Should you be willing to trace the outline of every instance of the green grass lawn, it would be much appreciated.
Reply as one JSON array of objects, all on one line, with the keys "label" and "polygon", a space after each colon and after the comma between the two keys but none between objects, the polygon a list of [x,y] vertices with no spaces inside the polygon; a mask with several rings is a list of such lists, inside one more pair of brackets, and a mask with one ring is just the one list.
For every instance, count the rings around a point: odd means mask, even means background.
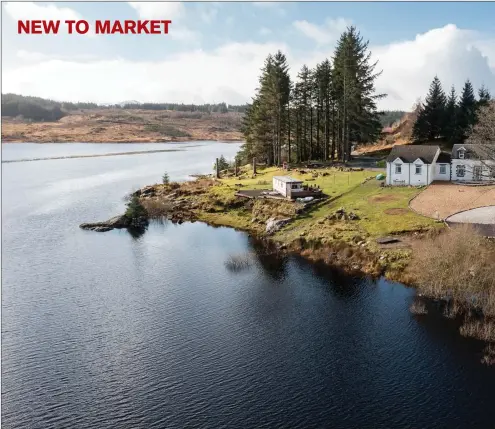
[{"label": "green grass lawn", "polygon": [[[442,226],[433,220],[417,214],[407,207],[410,200],[422,190],[415,188],[396,187],[392,188],[381,187],[379,181],[372,179],[364,183],[365,179],[377,175],[376,171],[361,171],[345,172],[330,168],[313,170],[321,174],[316,178],[308,169],[304,175],[294,171],[289,172],[274,167],[261,170],[253,179],[251,173],[245,174],[245,180],[238,177],[220,179],[221,185],[210,187],[207,198],[213,201],[227,202],[235,200],[236,184],[242,183],[242,189],[272,189],[272,176],[289,174],[313,186],[317,185],[331,198],[310,211],[302,215],[275,235],[275,239],[284,242],[289,242],[301,236],[310,239],[325,241],[337,239],[347,241],[355,240],[359,237],[369,240],[385,235]],[[221,212],[201,214],[202,219],[211,223],[246,229],[261,228],[251,224],[251,214],[243,209],[231,209]],[[360,219],[355,221],[330,221],[325,218],[342,207],[347,211],[356,213]]]}]

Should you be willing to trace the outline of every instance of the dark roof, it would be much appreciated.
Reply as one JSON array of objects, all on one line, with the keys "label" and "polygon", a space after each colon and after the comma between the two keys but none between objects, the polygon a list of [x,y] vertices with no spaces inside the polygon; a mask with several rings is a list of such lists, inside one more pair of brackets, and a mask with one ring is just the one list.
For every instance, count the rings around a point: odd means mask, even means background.
[{"label": "dark roof", "polygon": [[391,151],[386,160],[388,162],[393,162],[396,158],[400,158],[403,162],[407,163],[411,163],[420,158],[424,163],[428,164],[432,163],[439,148],[438,146],[416,145],[398,145],[393,147]]},{"label": "dark roof", "polygon": [[465,158],[468,159],[481,159],[483,160],[494,159],[495,155],[495,144],[486,144],[481,145],[473,144],[454,144],[452,151],[452,159],[459,159],[458,152],[459,149],[462,148],[466,149]]},{"label": "dark roof", "polygon": [[451,162],[451,153],[441,152],[437,160],[437,163],[446,164],[450,164]]}]

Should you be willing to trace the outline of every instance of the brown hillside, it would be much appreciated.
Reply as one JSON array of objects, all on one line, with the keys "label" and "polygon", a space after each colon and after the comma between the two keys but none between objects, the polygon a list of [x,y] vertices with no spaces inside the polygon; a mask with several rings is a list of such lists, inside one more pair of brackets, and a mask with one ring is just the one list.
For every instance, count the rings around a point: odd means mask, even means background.
[{"label": "brown hillside", "polygon": [[56,142],[86,142],[90,143],[111,142],[165,142],[172,141],[205,140],[236,141],[242,140],[240,129],[242,114],[238,113],[212,113],[142,110],[103,109],[79,111],[68,115],[55,122],[29,122],[11,118],[2,117],[2,142],[33,142],[37,143]]},{"label": "brown hillside", "polygon": [[387,127],[382,130],[382,135],[380,139],[376,144],[370,145],[364,145],[356,148],[355,154],[363,155],[365,154],[372,155],[375,153],[390,149],[395,145],[411,144],[412,131],[417,115],[417,111],[416,109],[412,112],[408,112],[398,121],[390,127]]}]

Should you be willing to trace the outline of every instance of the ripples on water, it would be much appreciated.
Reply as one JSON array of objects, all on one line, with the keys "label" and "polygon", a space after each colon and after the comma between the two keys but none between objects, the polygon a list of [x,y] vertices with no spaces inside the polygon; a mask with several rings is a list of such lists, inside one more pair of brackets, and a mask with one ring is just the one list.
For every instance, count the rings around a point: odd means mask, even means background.
[{"label": "ripples on water", "polygon": [[[123,230],[99,234],[77,228],[80,222],[105,219],[123,209],[122,197],[129,189],[159,180],[164,171],[171,171],[173,179],[187,177],[187,168],[199,173],[208,171],[215,156],[237,148],[230,145],[211,145],[191,151],[185,168],[183,152],[135,156],[7,164],[3,166],[2,424],[7,428],[332,428],[491,428],[495,419],[493,387],[495,371],[479,365],[479,343],[461,338],[452,323],[434,314],[418,320],[407,311],[414,292],[397,284],[350,279],[295,257],[277,258],[240,232],[199,224],[152,224],[144,235],[131,236]],[[231,271],[224,265],[230,255],[253,251],[256,263],[243,271]]]}]

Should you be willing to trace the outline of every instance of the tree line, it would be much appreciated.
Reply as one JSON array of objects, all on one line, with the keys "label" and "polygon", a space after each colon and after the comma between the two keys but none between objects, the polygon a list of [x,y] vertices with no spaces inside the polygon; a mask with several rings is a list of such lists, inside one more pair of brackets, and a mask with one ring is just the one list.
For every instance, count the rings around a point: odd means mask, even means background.
[{"label": "tree line", "polygon": [[412,138],[415,143],[425,143],[437,140],[443,140],[451,145],[465,142],[478,120],[478,114],[481,108],[488,105],[491,99],[490,93],[486,87],[482,86],[478,91],[478,99],[472,84],[468,79],[464,85],[459,98],[453,85],[449,94],[445,94],[440,80],[436,75],[431,84],[424,102],[420,102],[417,107],[417,117],[413,129]]},{"label": "tree line", "polygon": [[246,141],[238,155],[248,161],[252,156],[265,161],[270,165],[280,165],[283,161],[332,160],[336,159],[345,161],[350,158],[351,142],[359,144],[374,142],[379,137],[382,127],[376,101],[386,95],[375,93],[375,81],[381,72],[375,72],[377,63],[371,63],[371,53],[368,49],[368,42],[363,39],[355,27],[350,27],[340,36],[332,59],[325,59],[313,69],[303,66],[299,72],[295,82],[291,81],[286,56],[280,51],[267,57],[263,66],[256,93],[245,114],[242,129]]},{"label": "tree line", "polygon": [[2,94],[2,116],[15,117],[19,116],[36,121],[55,121],[66,115],[71,110],[94,108],[99,107],[93,103],[82,103],[58,102],[51,100],[38,97],[24,96],[9,93],[7,94]]},{"label": "tree line", "polygon": [[99,105],[95,103],[83,102],[61,102],[35,97],[8,93],[2,95],[2,116],[9,117],[16,117],[20,116],[33,121],[56,121],[73,111],[80,110],[103,109],[132,109],[155,110],[167,110],[183,112],[218,113],[222,113],[235,112],[244,113],[248,105],[227,105],[226,103],[206,104],[201,105],[173,103],[132,103],[109,105]]},{"label": "tree line", "polygon": [[195,105],[197,104],[169,103],[127,103],[122,106],[117,106],[126,109],[162,110],[166,110],[184,112],[218,113],[236,112],[243,113],[247,110],[247,105],[227,105],[224,101],[223,103]]},{"label": "tree line", "polygon": [[391,127],[401,119],[402,119],[407,112],[406,111],[396,110],[391,110],[389,111],[384,111],[380,113],[380,117],[379,119],[382,126],[383,127]]}]

